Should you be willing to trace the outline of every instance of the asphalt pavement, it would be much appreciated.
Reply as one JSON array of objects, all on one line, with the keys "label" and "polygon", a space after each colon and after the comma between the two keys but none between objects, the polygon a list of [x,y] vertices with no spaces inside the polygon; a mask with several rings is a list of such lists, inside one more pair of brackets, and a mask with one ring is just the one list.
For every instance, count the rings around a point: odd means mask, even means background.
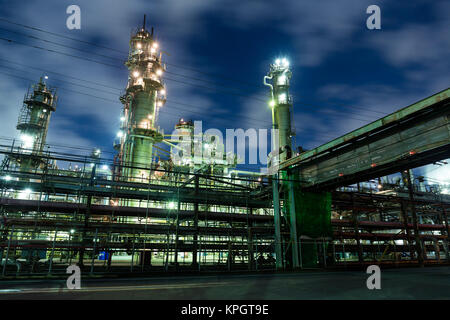
[{"label": "asphalt pavement", "polygon": [[173,276],[166,277],[107,279],[81,279],[81,289],[67,289],[66,280],[0,280],[0,300],[9,299],[127,299],[162,299],[166,300],[179,299],[205,300],[209,299],[228,300],[248,300],[281,299],[285,300],[312,299],[450,299],[450,267],[431,267],[429,268],[405,268],[381,270],[381,290],[368,290],[366,282],[370,275],[362,271],[337,271],[333,272],[319,271],[306,271],[295,273],[224,275]]}]

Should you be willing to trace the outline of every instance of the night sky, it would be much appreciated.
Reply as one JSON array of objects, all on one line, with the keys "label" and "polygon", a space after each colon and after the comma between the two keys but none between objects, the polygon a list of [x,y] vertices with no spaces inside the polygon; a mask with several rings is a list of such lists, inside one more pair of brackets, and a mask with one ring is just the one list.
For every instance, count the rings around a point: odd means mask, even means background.
[{"label": "night sky", "polygon": [[[52,144],[101,148],[104,152],[113,151],[112,144],[119,126],[121,105],[118,98],[126,86],[127,71],[123,63],[126,59],[130,32],[142,24],[143,14],[147,15],[147,26],[153,26],[161,48],[171,54],[164,56],[168,66],[166,81],[168,100],[160,115],[159,124],[167,132],[171,132],[179,118],[203,120],[203,128],[256,128],[271,128],[271,114],[267,102],[270,92],[262,83],[271,63],[278,57],[288,57],[293,71],[291,91],[294,101],[293,125],[296,131],[295,144],[310,149],[394,111],[449,87],[450,55],[450,1],[343,1],[273,1],[151,0],[110,1],[105,0],[75,1],[53,1],[2,1],[0,18],[92,43],[97,46],[32,30],[0,20],[0,37],[81,57],[77,58],[0,40],[0,83],[1,137],[14,137],[17,118],[30,79],[38,80],[41,75],[48,74],[48,84],[58,87],[59,98],[56,112],[52,116],[47,143]],[[381,7],[381,30],[367,30],[366,25],[366,8],[373,3]],[[81,30],[66,29],[66,7],[76,3],[81,9]],[[450,172],[445,166],[429,173],[441,177],[444,169],[448,180]],[[43,39],[74,48],[69,48],[47,42]],[[92,59],[103,63],[96,63],[82,59]]]}]

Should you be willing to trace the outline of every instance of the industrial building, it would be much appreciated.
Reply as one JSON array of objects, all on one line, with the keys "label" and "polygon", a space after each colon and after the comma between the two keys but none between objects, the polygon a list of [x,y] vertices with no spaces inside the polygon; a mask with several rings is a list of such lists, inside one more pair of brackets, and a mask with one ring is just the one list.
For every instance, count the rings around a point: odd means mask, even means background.
[{"label": "industrial building", "polygon": [[286,59],[276,59],[263,82],[270,89],[273,128],[279,133],[272,137],[275,148],[268,156],[268,171],[263,174],[241,171],[237,175],[237,156],[226,152],[224,145],[214,136],[196,135],[192,119],[182,119],[174,125],[179,135],[176,142],[158,127],[158,113],[166,102],[165,65],[153,28],[147,31],[145,23],[131,36],[126,66],[129,71],[126,87],[120,99],[123,105],[121,123],[114,145],[117,155],[110,159],[97,149],[83,154],[56,148],[47,148],[46,139],[51,114],[57,111],[57,92],[42,78],[26,93],[17,126],[19,140],[1,142],[0,152],[4,157],[1,165],[0,238],[1,273],[5,277],[64,274],[68,265],[77,263],[84,273],[93,275],[188,271],[283,270],[318,268],[357,268],[371,264],[387,265],[395,267],[406,265],[449,264],[450,260],[448,240],[450,197],[437,185],[425,184],[423,177],[414,177],[411,169],[428,164],[439,163],[450,157],[450,88],[435,94],[311,150],[300,150],[292,144],[292,109],[294,102],[289,92],[289,85],[293,75]]}]

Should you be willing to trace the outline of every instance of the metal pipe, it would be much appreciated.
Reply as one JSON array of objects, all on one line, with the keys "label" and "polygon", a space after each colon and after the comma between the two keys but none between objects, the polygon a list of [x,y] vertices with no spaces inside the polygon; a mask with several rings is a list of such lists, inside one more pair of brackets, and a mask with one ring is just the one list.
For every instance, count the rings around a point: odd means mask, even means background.
[{"label": "metal pipe", "polygon": [[14,232],[14,225],[13,225],[9,236],[8,243],[7,251],[6,253],[5,262],[3,266],[2,276],[5,276],[6,272],[6,269],[9,257],[9,253],[12,239]]},{"label": "metal pipe", "polygon": [[297,229],[296,208],[295,199],[294,182],[289,180],[288,186],[289,190],[288,191],[289,200],[290,228],[290,236],[292,244],[292,264],[293,268],[299,268],[299,255],[298,240]]},{"label": "metal pipe", "polygon": [[48,274],[50,275],[52,271],[52,267],[54,255],[54,252],[56,243],[56,239],[58,231],[56,227],[54,238],[53,237],[52,250],[50,256],[49,267]]},{"label": "metal pipe", "polygon": [[411,178],[410,170],[407,170],[407,177],[408,187],[410,202],[411,209],[413,221],[414,232],[416,247],[416,251],[417,253],[419,266],[422,267],[424,266],[424,258],[421,239],[420,238],[420,233],[418,228],[418,224],[415,204],[414,199],[414,193]]},{"label": "metal pipe", "polygon": [[[95,235],[93,239],[94,243],[92,255],[91,265],[90,274],[92,275],[94,272],[94,267],[95,255],[97,244],[98,228],[96,228]],[[109,253],[105,252],[105,255]],[[106,260],[106,255],[105,258]]]},{"label": "metal pipe", "polygon": [[276,265],[276,269],[278,270],[283,268],[283,262],[281,242],[281,226],[280,205],[279,198],[278,181],[277,176],[278,178],[278,172],[274,177],[272,184],[273,194],[274,221],[275,235],[275,243]]}]

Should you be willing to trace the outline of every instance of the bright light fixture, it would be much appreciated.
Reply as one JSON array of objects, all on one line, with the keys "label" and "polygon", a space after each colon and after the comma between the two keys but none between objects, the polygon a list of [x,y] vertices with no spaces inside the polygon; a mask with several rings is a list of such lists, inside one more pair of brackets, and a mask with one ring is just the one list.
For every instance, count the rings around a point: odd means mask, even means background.
[{"label": "bright light fixture", "polygon": [[104,170],[109,170],[109,169],[108,165],[103,165],[102,168]]},{"label": "bright light fixture", "polygon": [[174,202],[169,202],[168,206],[169,208],[170,209],[174,209],[176,207],[176,203]]},{"label": "bright light fixture", "polygon": [[25,189],[19,192],[18,197],[20,199],[29,199],[29,197],[32,192],[32,190],[28,188],[26,189]]},{"label": "bright light fixture", "polygon": [[3,179],[7,181],[9,181],[13,178],[11,176],[7,175],[8,176],[4,176]]},{"label": "bright light fixture", "polygon": [[73,229],[71,229],[70,232],[72,234],[76,231]]},{"label": "bright light fixture", "polygon": [[139,77],[140,73],[138,71],[134,71],[133,74],[134,77]]},{"label": "bright light fixture", "polygon": [[276,65],[279,65],[281,61],[279,60],[281,59],[276,59],[275,62]]},{"label": "bright light fixture", "polygon": [[25,149],[29,149],[33,147],[34,138],[30,135],[24,134],[19,138],[23,141],[23,146]]},{"label": "bright light fixture", "polygon": [[153,48],[157,48],[158,47],[158,43],[154,42],[152,46]]},{"label": "bright light fixture", "polygon": [[125,117],[123,115],[120,119],[120,121],[125,121]]},{"label": "bright light fixture", "polygon": [[123,136],[123,132],[121,131],[120,130],[117,134],[117,137],[122,137]]},{"label": "bright light fixture", "polygon": [[275,102],[276,101],[272,100],[269,102],[269,106],[273,108],[275,106]]},{"label": "bright light fixture", "polygon": [[163,88],[161,91],[160,89],[160,94],[163,95],[167,94],[166,93],[166,92]]},{"label": "bright light fixture", "polygon": [[160,69],[159,68],[156,72],[156,73],[158,76],[162,75],[163,71]]}]

